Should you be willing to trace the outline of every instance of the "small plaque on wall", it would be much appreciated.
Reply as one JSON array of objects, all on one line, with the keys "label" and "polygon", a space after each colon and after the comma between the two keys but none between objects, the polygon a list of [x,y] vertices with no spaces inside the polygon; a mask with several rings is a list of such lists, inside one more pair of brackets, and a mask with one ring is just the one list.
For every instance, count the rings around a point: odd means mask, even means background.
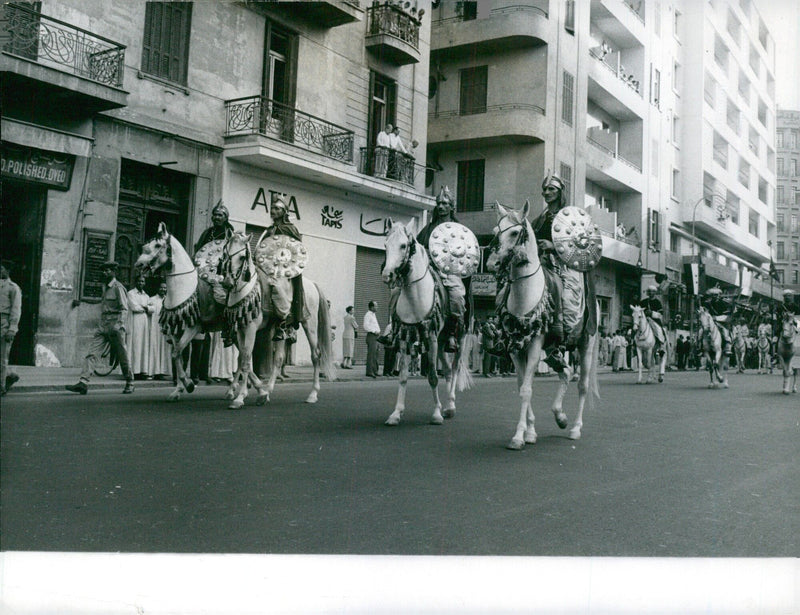
[{"label": "small plaque on wall", "polygon": [[84,230],[83,246],[82,250],[81,269],[80,300],[92,303],[96,303],[101,301],[103,294],[105,282],[101,266],[110,259],[110,248],[111,232]]}]

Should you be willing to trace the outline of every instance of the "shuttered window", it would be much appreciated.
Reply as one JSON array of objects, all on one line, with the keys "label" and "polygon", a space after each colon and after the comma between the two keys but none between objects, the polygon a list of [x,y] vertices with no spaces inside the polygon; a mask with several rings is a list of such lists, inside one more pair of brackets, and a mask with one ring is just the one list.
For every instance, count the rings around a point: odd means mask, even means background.
[{"label": "shuttered window", "polygon": [[485,113],[487,109],[488,66],[484,65],[460,70],[460,114],[463,115],[481,113]]},{"label": "shuttered window", "polygon": [[[368,309],[369,301],[376,301],[378,305],[376,312],[379,325],[383,329],[389,322],[389,304],[390,292],[388,286],[381,280],[381,269],[385,254],[383,250],[357,247],[354,296],[354,316],[359,327],[354,349],[354,362],[364,363],[366,359],[366,333],[363,329],[363,319]],[[383,363],[383,352],[379,346],[379,363]]]},{"label": "shuttered window", "polygon": [[563,195],[566,205],[572,205],[572,200],[571,188],[572,182],[572,168],[564,163],[560,163],[560,176],[564,183],[564,188]]},{"label": "shuttered window", "polygon": [[478,160],[458,161],[457,211],[483,211],[484,193],[485,159],[476,159]]},{"label": "shuttered window", "polygon": [[183,85],[187,84],[187,74],[192,6],[192,2],[147,2],[143,38],[142,72],[162,79]]},{"label": "shuttered window", "polygon": [[574,76],[565,70],[563,74],[562,101],[562,121],[572,127],[573,122],[573,111],[574,89]]}]

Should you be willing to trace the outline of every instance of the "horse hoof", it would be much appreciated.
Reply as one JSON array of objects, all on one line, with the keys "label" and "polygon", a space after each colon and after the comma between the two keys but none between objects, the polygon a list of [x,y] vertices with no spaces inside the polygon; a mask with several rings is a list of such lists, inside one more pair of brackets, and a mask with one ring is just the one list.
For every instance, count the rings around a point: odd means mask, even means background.
[{"label": "horse hoof", "polygon": [[658,382],[661,383],[663,383],[664,379],[663,376],[659,376],[658,378]]},{"label": "horse hoof", "polygon": [[523,450],[525,444],[523,440],[512,439],[506,447],[509,450]]},{"label": "horse hoof", "polygon": [[555,420],[559,428],[564,429],[567,427],[568,421],[566,414],[562,411],[558,410],[553,410]]},{"label": "horse hoof", "polygon": [[225,395],[224,399],[229,400],[233,400],[235,397],[234,391],[230,390],[228,390]]},{"label": "horse hoof", "polygon": [[570,430],[569,434],[569,438],[572,440],[577,440],[581,438],[581,428],[579,427],[574,427]]},{"label": "horse hoof", "polygon": [[397,417],[391,416],[385,421],[385,425],[390,426],[398,426],[400,423],[400,419]]},{"label": "horse hoof", "polygon": [[170,402],[176,402],[180,401],[181,397],[181,393],[173,393],[168,396],[167,401]]},{"label": "horse hoof", "polygon": [[526,431],[525,434],[524,439],[524,443],[527,444],[536,444],[537,440],[538,437],[536,431],[532,432]]},{"label": "horse hoof", "polygon": [[244,401],[242,400],[234,399],[228,406],[229,409],[239,409],[243,407],[244,405]]},{"label": "horse hoof", "polygon": [[443,418],[445,419],[449,419],[454,418],[455,414],[455,409],[453,408],[451,409],[447,409],[443,411]]},{"label": "horse hoof", "polygon": [[711,389],[715,388],[716,385],[714,384],[710,384],[709,383],[708,388]]},{"label": "horse hoof", "polygon": [[318,397],[316,391],[314,391],[306,398],[305,402],[310,404],[314,404],[318,402]]},{"label": "horse hoof", "polygon": [[269,400],[269,395],[267,394],[263,394],[258,396],[256,401],[257,405],[262,406],[267,404]]},{"label": "horse hoof", "polygon": [[789,395],[790,393],[790,391],[788,390],[783,390],[782,393],[786,395]]},{"label": "horse hoof", "polygon": [[440,415],[436,415],[431,418],[430,423],[430,424],[435,425],[442,425],[444,421],[443,417]]},{"label": "horse hoof", "polygon": [[195,389],[195,383],[191,380],[189,380],[189,381],[185,383],[185,389],[187,393],[192,393]]}]

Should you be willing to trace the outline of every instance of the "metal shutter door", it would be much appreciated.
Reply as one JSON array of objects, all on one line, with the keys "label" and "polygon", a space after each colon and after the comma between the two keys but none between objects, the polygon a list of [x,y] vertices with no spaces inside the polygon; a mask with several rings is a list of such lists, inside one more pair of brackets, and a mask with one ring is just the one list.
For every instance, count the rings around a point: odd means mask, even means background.
[{"label": "metal shutter door", "polygon": [[363,364],[366,359],[366,334],[363,330],[363,318],[368,309],[369,300],[378,302],[377,318],[382,329],[388,322],[388,309],[390,293],[388,286],[382,282],[380,273],[382,264],[384,260],[384,250],[357,247],[354,298],[354,314],[359,326],[359,334],[355,341],[354,355],[354,361]]}]

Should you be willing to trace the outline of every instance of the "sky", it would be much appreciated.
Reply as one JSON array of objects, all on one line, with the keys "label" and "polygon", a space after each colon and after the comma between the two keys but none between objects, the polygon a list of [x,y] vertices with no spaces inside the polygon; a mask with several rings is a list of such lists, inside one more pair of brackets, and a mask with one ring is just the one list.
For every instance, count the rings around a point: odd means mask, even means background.
[{"label": "sky", "polygon": [[778,108],[789,110],[800,110],[800,0],[756,0],[755,4],[775,42],[775,57],[776,101]]}]

